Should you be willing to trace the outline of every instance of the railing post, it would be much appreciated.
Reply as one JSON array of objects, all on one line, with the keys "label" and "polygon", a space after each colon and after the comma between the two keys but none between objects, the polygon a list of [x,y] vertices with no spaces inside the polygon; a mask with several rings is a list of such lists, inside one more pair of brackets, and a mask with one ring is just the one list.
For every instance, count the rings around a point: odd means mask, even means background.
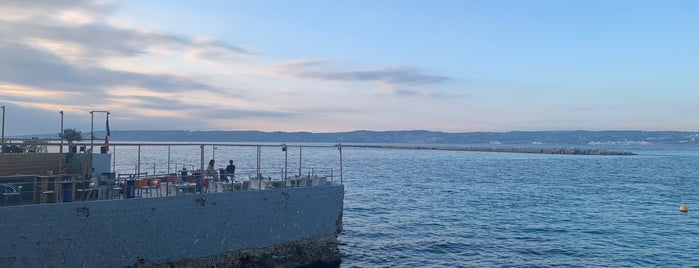
[{"label": "railing post", "polygon": [[286,144],[283,144],[282,147],[283,152],[284,150],[285,156],[285,164],[283,172],[284,182],[284,188],[288,187],[287,186],[288,174],[288,169],[287,171],[288,165],[288,148]]},{"label": "railing post", "polygon": [[261,146],[259,145],[257,145],[257,178],[259,181],[258,186],[258,190],[261,190],[262,179],[261,172]]},{"label": "railing post", "polygon": [[112,169],[111,172],[116,173],[116,146],[113,145],[113,147],[114,147],[112,151],[113,159]]},{"label": "railing post", "polygon": [[140,172],[141,156],[141,145],[139,145],[137,146],[138,150],[137,166],[137,170],[136,174],[138,174],[135,176],[139,176]]},{"label": "railing post", "polygon": [[204,159],[205,151],[205,145],[201,144],[203,145],[200,145],[200,182],[203,177],[204,173],[205,157]]},{"label": "railing post", "polygon": [[340,161],[340,174],[341,184],[343,184],[343,168],[342,151],[342,146],[339,142],[338,146]]},{"label": "railing post", "polygon": [[298,178],[301,178],[302,176],[302,146],[299,146],[299,163]]},{"label": "railing post", "polygon": [[171,172],[169,171],[171,171],[170,167],[171,157],[171,145],[168,145],[168,152],[167,169],[167,174],[168,176]]}]

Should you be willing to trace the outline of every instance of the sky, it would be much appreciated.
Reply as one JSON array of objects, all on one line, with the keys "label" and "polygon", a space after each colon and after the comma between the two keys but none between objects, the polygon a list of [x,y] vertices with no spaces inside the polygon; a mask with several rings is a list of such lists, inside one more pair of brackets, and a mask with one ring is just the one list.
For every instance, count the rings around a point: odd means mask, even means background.
[{"label": "sky", "polygon": [[106,113],[89,111],[109,111],[110,130],[238,130],[336,132],[358,130],[426,130],[450,132],[537,130],[664,130],[699,131],[699,1],[622,0],[616,1],[415,0],[289,1],[204,1],[4,0],[0,6],[0,105],[5,106],[5,136],[60,132],[61,110],[65,128],[104,131]]}]

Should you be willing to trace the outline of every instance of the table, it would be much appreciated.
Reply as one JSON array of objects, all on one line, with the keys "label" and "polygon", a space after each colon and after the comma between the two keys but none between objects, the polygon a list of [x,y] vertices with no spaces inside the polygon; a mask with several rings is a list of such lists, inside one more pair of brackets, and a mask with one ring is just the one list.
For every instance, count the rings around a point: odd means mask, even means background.
[{"label": "table", "polygon": [[180,184],[175,184],[176,194],[195,193],[196,193],[196,183],[184,183]]},{"label": "table", "polygon": [[61,187],[59,176],[55,175],[49,175],[47,176],[36,176],[34,179],[34,203],[46,203],[50,202],[54,203],[60,201]]}]

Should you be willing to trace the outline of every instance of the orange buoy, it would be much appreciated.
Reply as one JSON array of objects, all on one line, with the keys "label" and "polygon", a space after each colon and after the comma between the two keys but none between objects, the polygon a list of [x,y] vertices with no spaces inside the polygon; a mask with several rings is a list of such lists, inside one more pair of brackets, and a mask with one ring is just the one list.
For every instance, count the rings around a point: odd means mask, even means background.
[{"label": "orange buoy", "polygon": [[679,210],[681,212],[688,212],[688,210],[687,206],[683,205],[680,205]]}]

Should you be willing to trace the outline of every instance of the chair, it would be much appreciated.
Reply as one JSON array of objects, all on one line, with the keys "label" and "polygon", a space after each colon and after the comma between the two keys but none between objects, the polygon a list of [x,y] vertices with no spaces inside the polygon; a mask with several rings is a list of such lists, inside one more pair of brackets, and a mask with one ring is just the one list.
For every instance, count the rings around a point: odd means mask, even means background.
[{"label": "chair", "polygon": [[150,181],[150,188],[154,189],[156,192],[157,196],[161,196],[161,179],[157,178],[151,178]]},{"label": "chair", "polygon": [[82,201],[89,200],[93,199],[93,196],[96,184],[93,182],[85,181],[78,183],[82,186],[81,187],[76,189],[76,193],[77,192],[79,197]]},{"label": "chair", "polygon": [[111,187],[111,199],[122,197],[123,193],[123,182],[125,181],[112,181],[111,183],[110,181]]},{"label": "chair", "polygon": [[151,190],[150,192],[151,187],[149,184],[149,180],[143,179],[141,179],[136,181],[136,188],[138,189],[139,195],[140,196],[142,197],[143,196],[143,192],[146,192],[150,197],[151,195]]},{"label": "chair", "polygon": [[15,186],[15,185],[11,183],[7,183],[2,185],[4,189],[2,194],[3,198],[3,205],[6,205],[8,200],[13,197],[17,199],[18,203],[17,202],[18,205],[22,203],[23,204],[21,191],[23,186]]},{"label": "chair", "polygon": [[[52,202],[56,202],[56,192],[55,190],[45,189],[41,189],[40,194],[41,192],[41,201],[39,202],[43,203],[45,202],[47,203]],[[38,186],[41,187],[41,186],[42,185]]]}]

